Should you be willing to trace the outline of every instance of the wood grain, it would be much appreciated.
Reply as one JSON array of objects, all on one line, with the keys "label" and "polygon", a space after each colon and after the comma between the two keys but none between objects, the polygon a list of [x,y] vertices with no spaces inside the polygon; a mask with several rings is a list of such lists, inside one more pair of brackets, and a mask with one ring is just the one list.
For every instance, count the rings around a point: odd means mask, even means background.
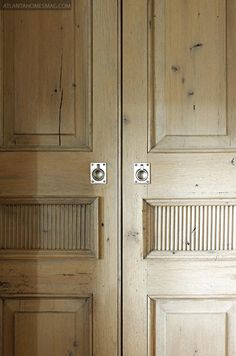
[{"label": "wood grain", "polygon": [[[25,209],[24,229],[29,221],[33,222],[33,211],[35,204],[46,210],[44,215],[45,239],[39,241],[44,250],[2,250],[0,257],[0,300],[15,296],[17,308],[22,299],[50,297],[50,311],[58,298],[67,299],[69,294],[76,298],[92,296],[92,303],[90,311],[92,351],[81,348],[77,355],[119,355],[118,279],[119,267],[118,263],[120,238],[118,231],[118,189],[119,183],[118,158],[120,154],[119,147],[118,127],[120,123],[119,91],[120,85],[118,74],[120,60],[118,56],[119,46],[119,26],[118,22],[119,2],[115,0],[105,0],[91,1],[73,1],[73,10],[17,11],[4,12],[3,48],[4,52],[4,109],[5,145],[0,153],[0,197],[17,200],[18,211]],[[87,248],[87,243],[92,247],[93,257],[98,251],[90,244],[96,241],[100,229],[99,258],[91,258],[91,250],[69,250],[74,246],[71,234],[65,231],[58,235],[54,223],[54,205],[58,205],[58,197],[61,213],[60,226],[73,230],[74,223],[70,221],[72,205],[79,205],[78,210],[83,210],[86,204],[86,216],[81,212],[81,219],[87,222],[81,226],[90,228],[89,241],[82,240],[88,233],[82,231],[77,243]],[[50,325],[61,335],[51,334],[44,320],[27,316],[26,325],[36,325],[40,330],[31,333],[32,338],[30,346],[37,344],[37,334],[41,341],[47,336],[44,327],[51,336],[50,343],[45,342],[52,356],[51,348],[60,344],[64,334],[68,335],[61,316],[57,320],[58,326],[49,315]],[[91,185],[89,177],[90,162],[106,162],[108,171],[108,184],[104,186]],[[100,199],[99,219],[94,215],[97,227],[87,220],[90,207],[96,212],[97,199],[89,202],[82,199],[78,202],[78,197],[91,197]],[[22,354],[27,355],[27,347],[24,336],[18,331],[17,347]],[[61,113],[61,135],[59,135],[58,111],[63,87],[63,105]],[[59,242],[59,235],[64,242],[60,246],[67,250],[49,250],[54,244],[54,239]],[[11,237],[7,246],[17,240],[16,233],[6,228]],[[34,201],[33,205],[22,203],[22,197]],[[8,216],[13,217],[12,207],[7,206]],[[42,204],[34,202],[41,197],[45,200]],[[11,140],[16,132],[17,143]],[[63,48],[63,70],[61,70],[62,50]],[[82,338],[86,342],[87,335],[85,331]],[[41,344],[40,352],[47,352]],[[83,324],[82,315],[77,325]],[[6,330],[6,323],[3,319],[3,329]],[[12,324],[9,333],[9,338],[12,333]],[[53,221],[46,221],[50,216]],[[69,339],[66,335],[66,346]],[[73,136],[75,131],[79,136]],[[37,238],[43,238],[40,233]],[[66,325],[71,322],[66,319]],[[14,94],[17,89],[17,98]]]},{"label": "wood grain", "polygon": [[203,297],[198,299],[165,299],[151,298],[149,304],[150,316],[153,320],[151,325],[155,325],[155,329],[149,328],[150,335],[149,356],[159,355],[162,356],[166,355],[170,356],[174,353],[178,356],[186,354],[192,355],[203,354],[211,356],[216,355],[220,356],[233,355],[235,351],[236,344],[233,336],[235,332],[235,324],[230,322],[235,318],[235,299],[222,299],[218,298],[214,299],[206,299]]},{"label": "wood grain", "polygon": [[42,251],[77,251],[78,255],[90,257],[98,257],[99,235],[99,213],[98,208],[99,206],[98,199],[94,198],[41,198],[36,198],[0,199],[0,220],[1,224],[0,233],[0,247],[3,253],[10,250],[22,250],[23,252]]},{"label": "wood grain", "polygon": [[4,12],[3,17],[4,26],[3,31],[4,35],[3,39],[4,77],[3,89],[4,97],[4,111],[3,115],[4,129],[4,148],[9,149],[30,149],[34,150],[43,149],[74,149],[87,151],[91,150],[92,140],[92,57],[93,9],[92,1],[72,1],[72,9],[47,12],[38,10],[30,11],[25,10]]},{"label": "wood grain", "polygon": [[84,355],[92,355],[91,324],[91,302],[90,298],[60,298],[29,298],[27,299],[19,298],[17,299],[8,299],[4,301],[4,322],[5,328],[3,337],[4,343],[4,354],[9,355],[23,355],[28,356],[36,354],[40,356],[57,354],[62,356],[67,355],[83,356]]},{"label": "wood grain", "polygon": [[235,96],[235,88],[228,79],[233,75],[234,69],[230,62],[232,57],[228,55],[235,50],[231,35],[234,31],[233,14],[231,10],[231,1],[221,1],[211,0],[207,4],[203,1],[194,1],[188,4],[184,1],[180,0],[174,2],[164,0],[160,1],[152,0],[148,2],[148,79],[149,149],[154,152],[203,151],[230,149],[234,148],[235,126],[231,117],[231,111],[234,107],[234,102],[230,99]]},{"label": "wood grain", "polygon": [[[234,200],[185,200],[181,200],[148,200],[144,201],[144,213],[143,217],[144,239],[144,255],[150,257],[167,256],[169,251],[173,256],[177,253],[179,255],[191,258],[198,256],[206,257],[207,255],[215,258],[218,251],[231,251],[236,250],[236,208]],[[198,254],[198,252],[205,252],[205,254]],[[178,253],[186,252],[184,255]]]},{"label": "wood grain", "polygon": [[[235,293],[236,289],[235,252],[229,243],[235,221],[232,214],[236,193],[235,185],[236,175],[234,151],[235,143],[235,64],[235,39],[236,9],[234,1],[182,1],[160,1],[126,0],[123,4],[123,149],[123,272],[123,355],[149,355],[210,355],[214,354],[232,356],[236,353],[234,340],[235,328]],[[134,162],[145,162],[151,165],[151,185],[139,185],[132,182]],[[202,246],[187,231],[194,232],[193,222],[199,208],[202,222],[198,224],[198,236]],[[157,304],[166,298],[170,314],[161,311]],[[202,107],[201,114],[190,112],[196,98]],[[178,250],[188,249],[174,254],[167,250],[172,242]],[[188,74],[183,85],[181,81],[182,65]],[[200,9],[200,20],[195,17],[197,5]],[[220,222],[221,227],[214,230],[214,220]],[[207,251],[217,245],[220,250],[211,253]],[[186,304],[178,305],[177,299],[187,300]],[[213,210],[220,211],[218,218],[214,218]],[[143,258],[151,251],[153,258]],[[188,258],[182,258],[181,254],[185,254]],[[227,207],[228,200],[233,202]]]}]

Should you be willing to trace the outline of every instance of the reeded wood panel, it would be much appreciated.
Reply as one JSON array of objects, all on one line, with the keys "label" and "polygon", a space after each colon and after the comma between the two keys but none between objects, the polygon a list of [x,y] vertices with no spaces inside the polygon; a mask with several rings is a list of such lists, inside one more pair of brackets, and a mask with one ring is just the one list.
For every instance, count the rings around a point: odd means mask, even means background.
[{"label": "reeded wood panel", "polygon": [[4,312],[3,327],[4,333],[3,337],[4,343],[4,355],[11,356],[34,356],[50,356],[54,355],[61,356],[77,356],[92,355],[91,344],[91,313],[92,307],[90,298],[68,298],[58,299],[60,298],[49,298],[9,299],[4,301]]},{"label": "reeded wood panel", "polygon": [[182,254],[187,256],[190,253],[202,254],[216,252],[231,252],[236,251],[236,201],[194,200],[148,200],[144,202],[144,218],[143,222],[144,228],[144,250],[145,256],[152,257],[156,257],[163,255],[175,255]]},{"label": "reeded wood panel", "polygon": [[26,251],[31,252],[35,251],[56,252],[74,252],[80,256],[94,257],[98,257],[98,232],[99,228],[98,203],[98,198],[40,198],[34,199],[28,198],[21,198],[13,199],[0,199],[0,246],[2,255],[11,251]]},{"label": "reeded wood panel", "polygon": [[235,339],[236,327],[236,300],[227,298],[225,299],[205,299],[200,297],[199,299],[158,299],[154,298],[149,300],[149,356],[176,356],[191,355],[195,356],[199,355],[216,356],[234,356],[236,351],[236,343]]},{"label": "reeded wood panel", "polygon": [[149,60],[149,97],[148,101],[149,109],[149,148],[155,151],[204,150],[231,148],[236,146],[235,106],[233,99],[235,95],[235,85],[232,81],[236,73],[232,64],[235,60],[236,46],[234,40],[236,12],[232,0],[204,0],[187,2],[183,0],[149,0],[148,54]]},{"label": "reeded wood panel", "polygon": [[92,110],[92,1],[82,0],[80,1],[73,1],[71,10],[34,11],[3,11],[4,35],[3,39],[4,71],[4,111],[3,115],[4,125],[4,147],[11,149],[70,149],[91,150]]}]

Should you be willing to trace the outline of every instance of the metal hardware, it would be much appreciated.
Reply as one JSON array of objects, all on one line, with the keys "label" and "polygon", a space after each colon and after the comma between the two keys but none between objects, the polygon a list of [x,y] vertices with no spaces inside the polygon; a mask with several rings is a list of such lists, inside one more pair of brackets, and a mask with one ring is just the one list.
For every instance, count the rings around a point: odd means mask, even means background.
[{"label": "metal hardware", "polygon": [[135,163],[134,166],[134,183],[139,184],[150,184],[150,164],[148,163]]},{"label": "metal hardware", "polygon": [[90,163],[90,180],[91,184],[106,184],[107,182],[107,164],[105,163]]}]

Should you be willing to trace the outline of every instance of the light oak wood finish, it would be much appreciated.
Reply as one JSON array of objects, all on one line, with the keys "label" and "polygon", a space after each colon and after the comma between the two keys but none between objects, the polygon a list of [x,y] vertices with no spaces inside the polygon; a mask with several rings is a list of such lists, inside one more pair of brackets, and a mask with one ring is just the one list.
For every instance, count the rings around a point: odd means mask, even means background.
[{"label": "light oak wood finish", "polygon": [[10,149],[53,149],[58,148],[90,151],[92,147],[92,121],[93,117],[92,106],[93,100],[92,96],[93,50],[93,4],[91,0],[73,1],[72,9],[67,11],[9,11],[3,12],[3,37],[2,44],[4,56],[3,62],[4,78],[3,88],[4,96],[4,111],[3,115],[4,131],[4,138],[3,147]]},{"label": "light oak wood finish", "polygon": [[[3,53],[4,128],[2,149],[0,153],[0,190],[3,248],[0,255],[0,300],[4,301],[3,331],[4,345],[3,356],[18,355],[87,355],[119,355],[118,297],[118,202],[118,167],[119,77],[119,19],[118,2],[111,0],[88,1],[82,0],[72,2],[72,10],[38,11],[7,11],[3,13],[3,39],[1,49]],[[106,162],[108,167],[108,184],[104,186],[91,185],[89,177],[90,162]],[[77,245],[72,244],[77,235]],[[15,314],[15,326],[11,323]],[[34,210],[42,212],[35,215]],[[60,213],[60,220],[56,211]]]},{"label": "light oak wood finish", "polygon": [[210,200],[203,199],[195,200],[188,199],[176,200],[144,200],[143,207],[143,223],[144,245],[144,257],[164,257],[171,256],[182,257],[184,256],[189,257],[192,251],[192,257],[203,257],[203,251],[206,258],[215,258],[215,251],[219,255],[228,258],[235,258],[236,242],[236,224],[235,226],[236,217],[235,200],[231,199],[226,199],[218,200],[214,199]]},{"label": "light oak wood finish", "polygon": [[[236,349],[236,345],[234,336],[236,331],[235,317],[236,317],[235,299],[225,299],[221,298],[215,299],[208,299],[204,298],[180,299],[149,299],[150,321],[150,344],[149,355],[166,355],[170,356],[174,354],[181,355],[206,355],[210,356],[217,355],[221,356],[230,354],[234,355]],[[154,325],[159,326],[155,330],[153,327]],[[157,334],[152,334],[154,330]],[[193,344],[195,347],[193,351]]]},{"label": "light oak wood finish", "polygon": [[[124,158],[123,177],[124,186],[123,223],[124,244],[123,257],[124,264],[123,299],[123,337],[124,355],[161,356],[217,355],[234,356],[235,310],[236,272],[235,253],[227,242],[235,222],[232,213],[236,192],[235,188],[236,174],[234,153],[235,141],[235,87],[234,78],[236,9],[233,1],[192,1],[188,3],[183,1],[127,0],[123,2],[123,29],[124,39],[123,76],[124,80],[123,111],[123,154]],[[151,185],[138,185],[133,183],[133,166],[134,162],[146,162],[151,164]],[[201,227],[195,241],[190,239],[190,245],[184,244],[190,236],[185,232],[194,230],[193,223],[199,208],[200,223],[196,227]],[[220,227],[214,234],[212,220],[219,221]],[[176,254],[168,250],[168,244],[175,244]],[[219,216],[212,214],[214,209],[220,211]],[[175,214],[170,214],[170,209],[175,210]],[[181,82],[183,71],[185,81]],[[172,227],[174,234],[169,234]]]},{"label": "light oak wood finish", "polygon": [[92,302],[90,298],[82,298],[78,299],[72,298],[65,299],[53,298],[44,298],[31,298],[25,299],[21,298],[15,299],[8,299],[4,301],[4,333],[3,337],[4,345],[4,354],[9,355],[27,356],[34,355],[42,356],[45,355],[75,355],[82,356],[92,354]]},{"label": "light oak wood finish", "polygon": [[157,1],[148,1],[148,94],[149,128],[149,149],[158,152],[206,150],[221,150],[235,148],[235,123],[234,116],[235,106],[234,101],[236,93],[235,86],[232,81],[235,71],[232,61],[235,51],[235,42],[232,35],[235,31],[233,1],[220,1],[212,0],[207,2],[203,1],[194,1],[188,4],[181,0],[173,2],[165,0]]},{"label": "light oak wood finish", "polygon": [[4,199],[0,199],[0,245],[3,257],[7,255],[11,256],[15,253],[20,251],[26,253],[30,256],[34,250],[36,254],[47,252],[50,257],[53,253],[56,257],[58,252],[64,252],[66,257],[68,252],[73,253],[78,257],[99,257],[99,233],[100,229],[99,198],[71,198],[67,197],[59,198],[42,197],[32,198],[22,198]]}]

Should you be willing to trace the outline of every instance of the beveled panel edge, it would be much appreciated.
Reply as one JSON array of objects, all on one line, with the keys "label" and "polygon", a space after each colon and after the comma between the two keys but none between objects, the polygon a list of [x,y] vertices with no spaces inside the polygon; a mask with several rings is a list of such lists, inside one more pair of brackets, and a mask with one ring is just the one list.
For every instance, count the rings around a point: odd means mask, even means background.
[{"label": "beveled panel edge", "polygon": [[36,301],[41,299],[44,300],[52,300],[52,299],[60,301],[63,300],[88,300],[89,302],[90,307],[92,307],[93,301],[93,295],[92,293],[84,294],[80,294],[76,293],[76,294],[69,293],[65,293],[61,294],[51,292],[53,293],[48,294],[44,293],[38,293],[34,294],[30,293],[11,293],[13,294],[1,293],[0,296],[0,301],[4,300],[5,301],[12,301],[31,300]]},{"label": "beveled panel edge", "polygon": [[[6,314],[12,318],[14,328],[15,324],[15,317],[14,317],[16,313],[24,313],[24,311],[16,310],[12,304],[13,303],[19,303],[22,301],[50,301],[48,300],[57,301],[67,301],[65,302],[74,301],[84,301],[83,305],[76,309],[67,311],[69,312],[80,313],[83,320],[82,326],[83,326],[87,334],[88,338],[88,343],[86,348],[88,353],[88,355],[92,356],[93,344],[93,294],[69,294],[67,293],[63,294],[53,293],[49,295],[44,293],[32,294],[25,293],[23,294],[0,294],[0,332],[1,340],[3,340],[4,335],[3,324],[6,319],[6,317],[4,321],[3,317],[4,307],[6,310]],[[0,356],[2,351],[3,345],[0,341]],[[62,308],[59,312],[63,313],[65,308]],[[25,313],[30,312],[26,310]],[[50,310],[47,311],[50,313]],[[57,311],[57,307],[55,310]],[[82,319],[76,320],[78,321]]]},{"label": "beveled panel edge", "polygon": [[[157,320],[156,316],[157,312],[157,305],[158,301],[191,301],[189,300],[196,301],[212,301],[210,300],[226,302],[228,301],[231,302],[236,301],[236,295],[227,295],[227,297],[224,295],[217,295],[213,294],[207,295],[196,295],[191,295],[147,295],[148,323],[148,356],[156,356],[156,352],[157,336],[156,334]],[[230,309],[228,310],[223,310],[223,313],[227,313]],[[160,310],[165,313],[165,309]],[[217,309],[214,313],[218,313]]]},{"label": "beveled panel edge", "polygon": [[155,74],[154,65],[155,67],[154,48],[154,34],[155,30],[154,23],[154,0],[147,0],[147,24],[148,22],[147,29],[147,54],[148,58],[147,65],[148,66],[147,71],[147,83],[148,91],[147,95],[148,117],[148,152],[154,151],[152,150],[155,149],[157,140],[156,136],[155,119],[155,84],[154,80]]},{"label": "beveled panel edge", "polygon": [[147,298],[148,312],[148,332],[147,330],[148,336],[148,356],[155,356],[156,344],[156,336],[154,331],[156,330],[156,316],[155,318],[156,310],[156,303],[155,299],[148,296]]},{"label": "beveled panel edge", "polygon": [[[51,146],[39,147],[14,147],[0,146],[0,152],[91,152],[94,150],[93,149],[92,145],[84,145],[82,146],[77,148],[75,147],[55,147]],[[0,137],[0,141],[1,143],[1,139]]]}]

